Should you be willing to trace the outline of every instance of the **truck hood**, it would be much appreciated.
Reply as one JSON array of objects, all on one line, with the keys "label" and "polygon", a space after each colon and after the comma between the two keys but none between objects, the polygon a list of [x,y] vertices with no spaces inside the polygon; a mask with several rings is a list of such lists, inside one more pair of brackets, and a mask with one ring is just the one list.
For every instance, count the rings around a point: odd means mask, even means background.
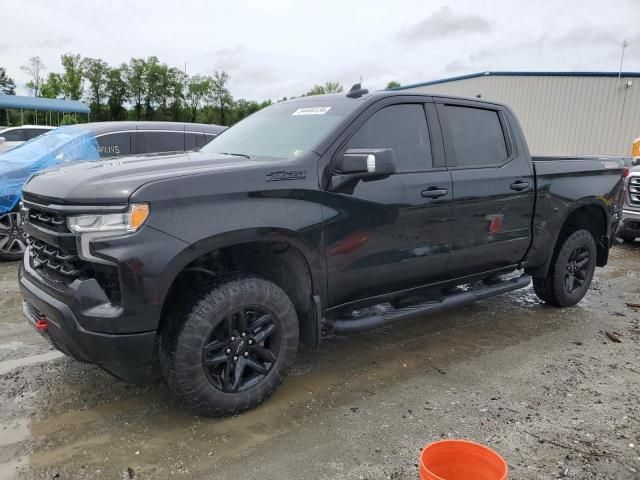
[{"label": "truck hood", "polygon": [[[257,162],[243,157],[211,153],[190,152],[177,154],[155,154],[107,159],[99,161],[82,162],[45,170],[34,175],[23,187],[23,193],[55,200],[59,199],[61,203],[92,204],[125,203],[134,191],[143,185],[154,181],[188,175],[194,175],[225,170],[252,168]],[[260,163],[267,161],[275,159],[261,158]]]}]

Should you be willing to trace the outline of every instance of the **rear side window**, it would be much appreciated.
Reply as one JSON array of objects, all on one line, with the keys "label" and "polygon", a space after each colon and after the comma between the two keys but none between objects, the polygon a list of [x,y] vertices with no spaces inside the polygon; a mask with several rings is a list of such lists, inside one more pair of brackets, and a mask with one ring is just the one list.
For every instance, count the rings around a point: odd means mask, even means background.
[{"label": "rear side window", "polygon": [[47,130],[45,129],[27,129],[25,133],[25,140],[30,140],[38,136],[47,132]]},{"label": "rear side window", "polygon": [[[211,140],[217,136],[217,134],[205,133],[204,141],[203,141],[202,145],[203,145]],[[200,144],[199,146],[201,146]]]},{"label": "rear side window", "polygon": [[185,132],[185,150],[192,150],[200,146],[204,143],[204,133],[198,132]]},{"label": "rear side window", "polygon": [[506,142],[500,119],[496,111],[478,108],[447,105],[444,108],[458,166],[485,166],[503,163],[508,157]]},{"label": "rear side window", "polygon": [[102,135],[97,138],[98,148],[98,152],[101,158],[131,154],[131,133],[127,132],[120,132],[118,133],[114,133]]},{"label": "rear side window", "polygon": [[432,157],[427,123],[424,109],[422,104],[402,104],[385,107],[373,114],[356,132],[347,143],[346,149],[359,148],[373,149],[378,148],[388,148],[394,151],[397,171],[402,172],[421,171],[432,168]]},{"label": "rear side window", "polygon": [[0,136],[4,137],[7,142],[14,141],[26,141],[25,129],[20,129],[18,130],[12,130],[7,132],[1,133],[0,132]]},{"label": "rear side window", "polygon": [[138,153],[155,153],[164,152],[185,151],[185,136],[184,132],[149,131],[150,132],[138,132]]}]

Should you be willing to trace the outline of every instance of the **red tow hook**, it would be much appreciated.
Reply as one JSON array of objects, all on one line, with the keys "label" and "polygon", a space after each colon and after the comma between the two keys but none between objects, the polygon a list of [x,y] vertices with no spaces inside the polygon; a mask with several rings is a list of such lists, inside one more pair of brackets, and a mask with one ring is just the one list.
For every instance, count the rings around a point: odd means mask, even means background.
[{"label": "red tow hook", "polygon": [[47,320],[40,319],[35,322],[35,327],[38,331],[42,332],[46,332],[48,329],[48,324]]}]

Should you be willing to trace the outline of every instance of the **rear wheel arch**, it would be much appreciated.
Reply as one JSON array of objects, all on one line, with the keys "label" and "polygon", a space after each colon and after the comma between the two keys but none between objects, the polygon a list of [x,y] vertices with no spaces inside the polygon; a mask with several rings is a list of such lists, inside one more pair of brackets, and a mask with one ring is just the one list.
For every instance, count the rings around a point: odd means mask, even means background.
[{"label": "rear wheel arch", "polygon": [[574,232],[581,229],[584,229],[590,232],[594,239],[597,254],[596,265],[601,267],[607,264],[609,251],[608,236],[607,238],[608,226],[607,215],[606,210],[602,204],[594,201],[595,202],[581,203],[577,204],[567,213],[555,238],[548,256],[543,264],[532,268],[528,268],[527,271],[533,278],[546,278],[553,260],[554,252],[558,244],[566,239]]}]

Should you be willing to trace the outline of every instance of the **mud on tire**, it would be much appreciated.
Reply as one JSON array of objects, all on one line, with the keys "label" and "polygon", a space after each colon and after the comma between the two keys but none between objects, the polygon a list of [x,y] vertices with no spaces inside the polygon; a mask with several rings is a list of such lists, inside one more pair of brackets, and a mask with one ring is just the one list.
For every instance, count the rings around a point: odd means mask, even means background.
[{"label": "mud on tire", "polygon": [[180,313],[168,323],[161,334],[159,356],[162,373],[170,389],[189,407],[198,413],[209,416],[222,416],[233,415],[256,406],[269,397],[283,381],[296,356],[299,336],[298,321],[294,307],[285,292],[272,282],[257,277],[238,277],[224,279],[204,286],[187,300]]}]

